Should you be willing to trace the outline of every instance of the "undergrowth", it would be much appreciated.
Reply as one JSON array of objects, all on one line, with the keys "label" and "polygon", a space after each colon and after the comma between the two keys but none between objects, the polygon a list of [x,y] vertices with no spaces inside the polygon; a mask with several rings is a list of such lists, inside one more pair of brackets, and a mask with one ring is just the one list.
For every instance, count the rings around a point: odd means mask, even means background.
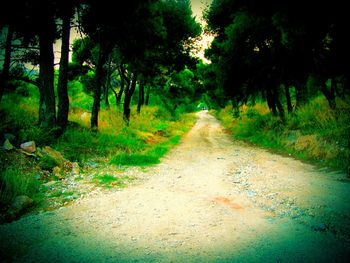
[{"label": "undergrowth", "polygon": [[39,182],[40,175],[38,170],[35,164],[32,160],[27,161],[27,157],[21,155],[15,152],[10,153],[0,152],[0,210],[5,209],[10,202],[17,196],[22,195],[26,195],[34,199],[35,199],[39,192],[40,188],[40,180]]},{"label": "undergrowth", "polygon": [[[100,186],[102,186],[106,188],[112,188],[116,186],[119,188],[124,188],[126,184],[125,183],[122,179],[119,178],[112,175],[106,174],[102,174],[104,175],[98,175],[94,176],[93,181],[95,183]],[[126,179],[128,179],[127,177]]]},{"label": "undergrowth", "polygon": [[326,100],[322,97],[316,97],[307,104],[298,109],[293,113],[287,115],[284,121],[277,117],[272,116],[267,106],[263,103],[258,103],[253,106],[243,105],[240,109],[240,115],[237,119],[233,117],[232,107],[228,106],[216,113],[218,117],[226,128],[231,132],[234,138],[243,140],[271,149],[294,156],[301,159],[311,161],[317,164],[339,170],[349,172],[350,162],[350,144],[349,140],[350,130],[350,105],[342,100],[337,100],[337,110],[330,109]]},{"label": "undergrowth", "polygon": [[[25,88],[25,96],[17,93],[9,92],[3,97],[0,107],[0,134],[3,143],[6,136],[12,137],[11,142],[16,149],[20,149],[20,144],[27,141],[35,141],[36,146],[41,148],[47,145],[58,151],[68,160],[72,162],[78,162],[80,167],[93,163],[110,164],[120,166],[143,166],[157,164],[162,156],[172,147],[180,141],[181,136],[194,124],[195,115],[178,111],[174,117],[163,105],[144,106],[140,114],[136,113],[136,106],[132,107],[131,119],[128,127],[123,120],[121,109],[112,106],[110,110],[102,108],[99,114],[99,132],[92,132],[89,127],[92,97],[82,92],[83,86],[78,82],[70,82],[70,102],[69,123],[65,133],[58,138],[54,138],[40,129],[37,123],[38,115],[38,92],[36,87],[29,86]],[[0,201],[1,205],[9,204],[17,196],[23,194],[35,199],[41,185],[53,178],[54,168],[57,164],[52,160],[25,155],[17,150],[1,151],[5,157],[0,160],[1,175],[0,180]],[[94,180],[100,185],[113,183],[108,180],[119,180],[106,176]],[[41,169],[53,175],[43,176]],[[11,162],[6,161],[10,155],[15,156]],[[40,169],[39,174],[35,173],[36,169]],[[21,158],[20,164],[16,157]]]}]

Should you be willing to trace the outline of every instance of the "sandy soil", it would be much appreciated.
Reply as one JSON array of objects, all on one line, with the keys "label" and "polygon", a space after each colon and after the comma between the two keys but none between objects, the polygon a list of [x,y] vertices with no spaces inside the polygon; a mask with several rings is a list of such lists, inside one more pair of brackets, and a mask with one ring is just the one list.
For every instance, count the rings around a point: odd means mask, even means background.
[{"label": "sandy soil", "polygon": [[138,175],[142,180],[137,184],[117,192],[102,193],[80,199],[71,206],[42,214],[27,216],[13,223],[0,225],[0,261],[7,262],[346,262],[350,257],[350,183],[344,174],[319,170],[310,165],[232,140],[214,117],[203,111],[198,114],[198,121],[191,131],[183,138],[181,143],[162,159],[161,164],[144,170],[140,169]]}]

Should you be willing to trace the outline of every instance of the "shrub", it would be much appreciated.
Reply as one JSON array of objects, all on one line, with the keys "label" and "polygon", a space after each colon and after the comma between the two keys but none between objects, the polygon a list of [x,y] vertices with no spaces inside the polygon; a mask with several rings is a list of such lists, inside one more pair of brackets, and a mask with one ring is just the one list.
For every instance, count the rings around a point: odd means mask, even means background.
[{"label": "shrub", "polygon": [[271,148],[309,160],[313,160],[328,166],[346,171],[349,166],[349,161],[350,151],[349,147],[350,121],[350,105],[344,101],[337,99],[337,110],[331,110],[326,100],[321,96],[313,99],[308,103],[291,114],[287,115],[284,122],[275,117],[266,111],[267,107],[260,102],[253,106],[249,106],[243,105],[240,109],[241,114],[239,118],[233,118],[232,107],[228,106],[216,113],[218,117],[226,128],[230,130],[235,138],[243,139],[261,146]]}]

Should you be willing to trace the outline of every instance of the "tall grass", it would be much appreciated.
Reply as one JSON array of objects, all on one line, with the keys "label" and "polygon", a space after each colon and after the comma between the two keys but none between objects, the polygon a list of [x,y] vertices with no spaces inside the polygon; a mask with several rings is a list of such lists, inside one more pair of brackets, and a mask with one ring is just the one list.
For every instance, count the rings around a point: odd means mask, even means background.
[{"label": "tall grass", "polygon": [[230,130],[235,138],[244,140],[265,147],[274,149],[282,153],[285,153],[326,166],[345,171],[349,170],[350,146],[349,140],[350,132],[350,105],[344,101],[337,100],[337,110],[331,110],[328,105],[327,101],[322,97],[316,97],[307,104],[300,108],[292,114],[287,115],[284,121],[272,116],[264,102],[249,107],[245,105],[240,108],[240,117],[236,118],[233,117],[232,107],[228,106],[217,113],[218,118],[222,121],[223,125]]},{"label": "tall grass", "polygon": [[[0,116],[2,120],[0,127],[0,134],[10,133],[15,135],[15,146],[19,148],[19,144],[27,141],[34,140],[38,146],[50,145],[61,152],[68,160],[83,162],[89,159],[99,157],[110,159],[114,156],[120,154],[130,155],[134,154],[141,155],[154,155],[150,149],[161,144],[160,148],[165,149],[170,148],[171,143],[164,147],[165,143],[182,134],[194,123],[194,117],[183,113],[175,118],[161,103],[156,106],[144,106],[140,114],[136,113],[136,106],[132,106],[132,112],[129,126],[125,125],[121,110],[112,105],[110,110],[101,109],[99,115],[99,133],[91,132],[89,128],[90,124],[92,97],[84,92],[84,87],[79,81],[71,81],[69,85],[70,108],[69,117],[69,124],[64,134],[59,139],[54,139],[40,129],[37,124],[38,113],[38,99],[39,95],[37,89],[30,87],[28,88],[29,96],[23,96],[16,93],[10,93],[6,94],[2,102],[0,110]],[[163,150],[158,153],[163,153]]]},{"label": "tall grass", "polygon": [[[123,120],[122,110],[117,108],[111,102],[111,109],[107,110],[102,106],[99,115],[99,127],[98,132],[90,130],[90,122],[92,102],[92,97],[84,92],[83,84],[73,80],[69,85],[69,98],[70,102],[69,123],[64,133],[58,138],[53,137],[38,126],[38,114],[39,94],[36,87],[20,87],[20,91],[5,93],[0,105],[0,137],[7,133],[14,135],[15,139],[10,142],[18,149],[21,143],[28,141],[35,141],[37,147],[50,146],[61,153],[66,159],[78,162],[83,171],[91,163],[98,163],[103,166],[110,165],[130,165],[145,166],[159,163],[162,156],[178,143],[182,135],[194,124],[195,118],[194,114],[184,114],[179,110],[174,117],[162,104],[160,99],[157,105],[143,107],[139,115],[136,111],[136,106],[132,107],[130,124],[128,127]],[[17,195],[26,195],[32,198],[38,204],[42,204],[43,198],[51,198],[63,194],[58,192],[46,195],[47,188],[40,186],[49,179],[54,177],[53,167],[58,164],[47,157],[36,158],[28,157],[17,151],[0,151],[0,206],[5,208]],[[98,184],[107,187],[121,186],[125,185],[116,178],[107,175],[94,179]]]},{"label": "tall grass", "polygon": [[40,187],[39,181],[35,177],[37,176],[33,173],[27,173],[20,169],[13,166],[0,172],[0,205],[3,206],[9,203],[17,196],[22,195],[26,195],[32,198],[39,190],[39,185]]},{"label": "tall grass", "polygon": [[194,114],[183,114],[181,120],[175,121],[164,119],[170,117],[163,114],[163,110],[159,111],[159,107],[151,107],[145,108],[144,112],[136,116],[133,124],[130,125],[130,129],[136,132],[137,138],[141,139],[143,143],[142,147],[128,153],[124,152],[120,152],[114,155],[110,160],[110,164],[119,165],[130,165],[143,166],[156,164],[160,162],[160,158],[164,156],[170,149],[180,141],[181,135],[188,131],[190,127],[194,125],[195,118]]}]

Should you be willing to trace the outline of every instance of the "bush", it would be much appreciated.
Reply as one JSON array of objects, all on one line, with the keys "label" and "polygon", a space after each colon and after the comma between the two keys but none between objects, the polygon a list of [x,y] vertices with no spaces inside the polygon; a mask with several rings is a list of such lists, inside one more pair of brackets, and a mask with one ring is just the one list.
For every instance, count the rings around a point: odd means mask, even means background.
[{"label": "bush", "polygon": [[292,114],[287,115],[284,122],[268,113],[266,105],[261,103],[249,107],[244,104],[240,109],[241,114],[239,118],[234,118],[233,115],[232,107],[228,106],[216,113],[218,117],[226,128],[230,130],[235,138],[242,139],[264,147],[275,149],[284,153],[292,154],[303,159],[313,160],[320,164],[347,171],[349,164],[350,149],[349,149],[350,119],[350,105],[344,101],[338,100],[337,103],[338,107],[335,111],[330,109],[326,100],[322,97],[316,97],[307,104],[300,108]]}]

